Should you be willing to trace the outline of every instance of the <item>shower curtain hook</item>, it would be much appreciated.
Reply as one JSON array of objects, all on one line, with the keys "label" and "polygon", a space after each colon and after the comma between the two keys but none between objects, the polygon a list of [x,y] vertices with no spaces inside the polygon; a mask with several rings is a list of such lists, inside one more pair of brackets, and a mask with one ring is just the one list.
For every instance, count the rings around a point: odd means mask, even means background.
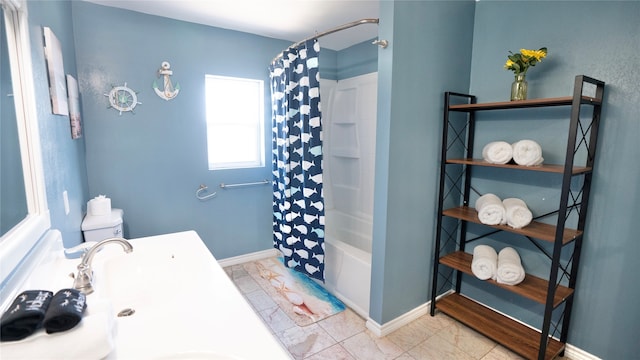
[{"label": "shower curtain hook", "polygon": [[372,42],[372,44],[377,45],[384,49],[387,48],[388,44],[388,41],[386,40],[381,40],[377,39]]}]

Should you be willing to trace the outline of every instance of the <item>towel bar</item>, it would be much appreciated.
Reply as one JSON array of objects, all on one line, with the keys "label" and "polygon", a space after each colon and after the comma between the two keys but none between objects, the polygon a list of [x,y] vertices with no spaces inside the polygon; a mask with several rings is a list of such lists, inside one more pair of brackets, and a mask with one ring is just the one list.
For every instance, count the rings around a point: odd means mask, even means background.
[{"label": "towel bar", "polygon": [[229,184],[222,183],[220,184],[220,188],[225,189],[230,188],[247,186],[260,185],[268,184],[270,182],[266,179],[258,182],[243,183]]}]

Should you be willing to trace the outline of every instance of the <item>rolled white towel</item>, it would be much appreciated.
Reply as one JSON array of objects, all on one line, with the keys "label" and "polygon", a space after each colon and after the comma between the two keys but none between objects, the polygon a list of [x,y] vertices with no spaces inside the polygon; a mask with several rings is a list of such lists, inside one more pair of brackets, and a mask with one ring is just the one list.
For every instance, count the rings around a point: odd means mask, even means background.
[{"label": "rolled white towel", "polygon": [[516,250],[510,247],[506,247],[499,252],[498,257],[497,277],[496,281],[501,284],[516,285],[522,282],[525,277],[525,271],[522,266],[520,257]]},{"label": "rolled white towel", "polygon": [[512,159],[513,149],[512,145],[504,141],[494,141],[485,145],[483,149],[482,154],[484,160],[490,163],[499,164],[506,164]]},{"label": "rolled white towel", "polygon": [[474,275],[481,280],[491,279],[495,280],[497,275],[497,267],[498,255],[494,248],[487,245],[478,245],[474,247],[471,268]]},{"label": "rolled white towel", "polygon": [[489,193],[481,196],[476,200],[475,207],[478,213],[478,217],[481,223],[491,225],[506,224],[505,210],[504,206],[499,197],[494,194]]},{"label": "rolled white towel", "polygon": [[536,142],[532,140],[520,140],[512,145],[512,152],[513,160],[519,165],[528,166],[532,166],[542,164],[543,160],[541,146]]},{"label": "rolled white towel", "polygon": [[503,200],[503,204],[505,208],[507,225],[517,229],[524,227],[530,224],[533,217],[531,212],[524,201],[520,199],[516,198],[508,198]]}]

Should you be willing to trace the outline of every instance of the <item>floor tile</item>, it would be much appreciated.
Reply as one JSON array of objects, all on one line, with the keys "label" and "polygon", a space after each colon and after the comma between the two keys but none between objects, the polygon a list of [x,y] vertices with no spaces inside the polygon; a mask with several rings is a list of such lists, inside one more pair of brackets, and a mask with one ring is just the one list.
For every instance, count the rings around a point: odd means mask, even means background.
[{"label": "floor tile", "polygon": [[344,349],[340,344],[336,344],[311,356],[304,359],[307,360],[355,360],[355,358],[349,354],[349,352]]},{"label": "floor tile", "polygon": [[236,286],[240,291],[240,292],[244,294],[252,292],[261,289],[260,285],[250,276],[246,275],[246,276],[239,277],[233,280]]},{"label": "floor tile", "polygon": [[491,351],[481,358],[481,360],[523,360],[525,359],[503,347],[500,345],[496,345]]},{"label": "floor tile", "polygon": [[427,327],[435,332],[439,331],[453,325],[458,322],[443,313],[438,312],[433,316],[427,314],[419,318],[423,323]]},{"label": "floor tile", "polygon": [[436,334],[407,352],[417,360],[474,360],[474,358],[449,342],[445,340]]},{"label": "floor tile", "polygon": [[360,316],[350,309],[347,308],[346,310],[322,320],[317,324],[327,331],[335,340],[339,342],[366,330],[365,321]]},{"label": "floor tile", "polygon": [[260,289],[244,295],[257,312],[259,312],[266,309],[273,308],[278,306],[268,294],[264,290]]},{"label": "floor tile", "polygon": [[449,326],[438,332],[439,336],[476,359],[480,359],[496,346],[496,343],[482,335],[462,324],[454,321],[451,326]]},{"label": "floor tile", "polygon": [[230,278],[233,280],[237,279],[241,277],[247,276],[249,275],[242,264],[238,264],[240,265],[234,265],[224,268]]},{"label": "floor tile", "polygon": [[267,324],[274,333],[279,333],[296,326],[295,322],[289,317],[286,314],[283,310],[276,306],[277,307],[268,308],[258,312],[259,314]]},{"label": "floor tile", "polygon": [[400,347],[385,337],[379,338],[377,337],[367,330],[347,339],[341,343],[346,350],[358,360],[379,360],[394,359],[399,356],[404,352]]},{"label": "floor tile", "polygon": [[411,356],[411,355],[407,353],[403,353],[403,354],[393,360],[415,360],[417,359]]},{"label": "floor tile", "polygon": [[416,346],[435,334],[437,330],[431,325],[430,319],[423,316],[388,335],[387,338],[406,351]]},{"label": "floor tile", "polygon": [[296,359],[302,359],[320,352],[336,344],[335,340],[323,329],[318,324],[313,324],[303,327],[296,326],[283,331],[276,334],[291,354]]}]

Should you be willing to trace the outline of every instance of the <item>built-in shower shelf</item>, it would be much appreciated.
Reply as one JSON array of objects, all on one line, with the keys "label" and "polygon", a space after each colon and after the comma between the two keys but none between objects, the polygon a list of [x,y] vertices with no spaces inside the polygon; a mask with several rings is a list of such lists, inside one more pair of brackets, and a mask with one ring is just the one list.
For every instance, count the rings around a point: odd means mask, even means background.
[{"label": "built-in shower shelf", "polygon": [[331,153],[332,156],[342,158],[354,159],[358,159],[361,157],[358,149],[348,149],[345,148],[341,149],[334,149]]},{"label": "built-in shower shelf", "polygon": [[354,126],[358,124],[355,121],[351,120],[334,120],[333,123],[334,125],[349,126]]}]

